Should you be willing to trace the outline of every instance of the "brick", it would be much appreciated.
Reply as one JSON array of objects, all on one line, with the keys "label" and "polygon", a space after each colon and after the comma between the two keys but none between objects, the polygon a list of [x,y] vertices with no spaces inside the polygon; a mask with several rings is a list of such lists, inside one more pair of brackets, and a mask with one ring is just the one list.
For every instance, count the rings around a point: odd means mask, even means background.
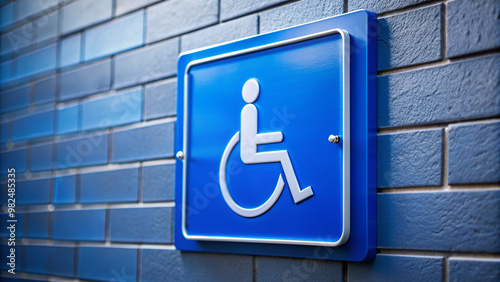
[{"label": "brick", "polygon": [[500,191],[472,191],[446,192],[377,194],[377,248],[404,249],[467,252],[483,252],[494,253],[500,251]]},{"label": "brick", "polygon": [[304,0],[298,2],[283,6],[263,12],[260,16],[260,33],[264,33],[304,23],[329,17],[343,13],[344,1],[338,0],[329,1],[315,0]]},{"label": "brick", "polygon": [[247,14],[279,4],[290,1],[291,0],[269,0],[265,1],[253,0],[220,0],[220,7],[221,19],[225,21],[226,20]]},{"label": "brick", "polygon": [[29,103],[30,95],[30,88],[29,84],[14,88],[3,91],[0,95],[0,113],[5,113],[11,111],[28,107]]},{"label": "brick", "polygon": [[27,225],[25,229],[25,235],[27,238],[46,239],[48,238],[49,224],[49,217],[50,213],[46,212],[37,212],[33,213],[26,213],[24,217],[27,217]]},{"label": "brick", "polygon": [[182,37],[181,44],[181,50],[182,52],[202,47],[242,38],[257,34],[258,21],[257,20],[257,15],[252,15],[247,17],[246,17],[203,29],[202,30],[190,33]]},{"label": "brick", "polygon": [[122,88],[128,86],[140,84],[150,81],[159,79],[170,76],[174,76],[176,72],[177,57],[179,52],[179,46],[178,39],[174,39],[129,52],[115,57],[115,88]]},{"label": "brick", "polygon": [[[0,247],[0,252],[7,255],[4,255],[0,256],[0,269],[4,271],[6,271],[11,268],[6,264],[11,260],[6,257],[10,254],[10,249],[13,248],[15,249],[16,261],[17,262],[15,266],[16,273],[21,271],[22,270],[21,265],[21,261],[24,257],[21,251],[21,247],[20,245],[14,246],[9,246],[6,244],[1,244]],[[7,277],[1,277],[2,281],[13,282],[27,282],[30,280],[21,280],[13,279],[9,281]],[[17,239],[17,235],[16,233],[16,237]]]},{"label": "brick", "polygon": [[498,19],[500,18],[500,2],[496,0],[462,1],[455,0],[447,3],[447,55],[450,57],[458,56],[481,51],[500,47],[500,27]]},{"label": "brick", "polygon": [[343,281],[343,274],[342,263],[338,262],[330,261],[307,259],[284,258],[270,257],[257,257],[255,267],[257,275],[256,280],[259,281]]},{"label": "brick", "polygon": [[57,49],[55,44],[42,48],[19,57],[14,61],[16,70],[15,75],[17,79],[25,78],[29,76],[33,76],[47,72],[55,70],[56,64],[56,55]]},{"label": "brick", "polygon": [[97,209],[95,210],[57,210],[53,212],[53,219],[52,226],[53,224],[52,236],[54,240],[85,241],[105,241],[105,232],[106,210]]},{"label": "brick", "polygon": [[426,2],[431,0],[348,0],[348,12],[354,11],[360,9],[364,9],[378,13],[382,13],[406,7],[420,3]]},{"label": "brick", "polygon": [[82,247],[79,248],[78,271],[78,277],[80,278],[92,280],[115,281],[137,281],[137,249],[128,248],[92,247]]},{"label": "brick", "polygon": [[138,168],[133,168],[127,169],[83,174],[81,174],[81,191],[80,202],[85,204],[92,203],[126,202],[138,202],[138,197],[139,181]]},{"label": "brick", "polygon": [[64,168],[88,166],[103,164],[107,163],[108,153],[108,135],[102,132],[97,132],[92,134],[88,134],[82,138],[77,138],[60,142],[56,144],[56,168],[60,169]]},{"label": "brick", "polygon": [[57,127],[56,132],[59,134],[64,134],[73,133],[79,130],[79,112],[80,106],[72,106],[70,107],[62,108],[57,111]]},{"label": "brick", "polygon": [[443,257],[423,256],[384,255],[378,254],[377,255],[374,261],[369,263],[349,263],[348,272],[349,281],[424,281],[443,281],[444,277],[443,276]]},{"label": "brick", "polygon": [[458,125],[450,125],[449,134],[449,156],[448,183],[453,184],[480,183],[485,183],[500,182],[500,122],[483,122],[474,124]]},{"label": "brick", "polygon": [[110,242],[126,242],[149,243],[161,243],[168,244],[172,243],[173,208],[169,207],[157,207],[153,208],[135,208],[113,209],[110,210]]},{"label": "brick", "polygon": [[53,201],[55,205],[70,205],[76,203],[76,175],[68,175],[66,176],[59,176],[54,179],[54,199]]},{"label": "brick", "polygon": [[175,164],[165,164],[167,165],[145,166],[143,167],[142,184],[142,197],[144,202],[149,202],[172,201],[176,198],[174,197],[175,181]]},{"label": "brick", "polygon": [[34,95],[33,102],[35,105],[44,103],[53,102],[55,101],[56,91],[56,77],[54,76],[49,76],[49,77],[41,79],[34,83]]},{"label": "brick", "polygon": [[185,281],[238,281],[243,282],[248,281],[252,281],[253,271],[253,267],[252,256],[232,255],[228,255],[201,253],[193,253],[187,252],[181,254],[183,266],[182,264],[183,277]]},{"label": "brick", "polygon": [[147,9],[147,42],[149,43],[198,29],[218,22],[218,0],[172,0],[152,6]]},{"label": "brick", "polygon": [[[141,272],[140,281],[156,282],[169,281],[181,281],[183,278],[184,269],[183,268],[183,259],[181,254],[182,253],[176,250],[156,249],[141,249]],[[210,278],[210,276],[206,276],[202,280]]]},{"label": "brick", "polygon": [[0,153],[0,158],[1,168],[0,175],[7,175],[7,170],[10,168],[14,168],[17,173],[25,172],[26,168],[26,155],[27,151],[25,147],[21,149],[17,149],[8,151],[4,151]]},{"label": "brick", "polygon": [[112,0],[78,0],[70,3],[61,9],[61,22],[62,20],[61,29],[62,33],[67,33],[82,29],[88,26],[96,24],[112,18]]},{"label": "brick", "polygon": [[10,135],[9,137],[10,131],[10,127],[11,127],[9,122],[3,122],[5,123],[0,123],[0,143],[4,144],[5,143],[10,139]]},{"label": "brick", "polygon": [[60,100],[65,100],[77,98],[109,90],[111,86],[111,59],[106,59],[94,63],[76,68],[62,73],[60,77]]},{"label": "brick", "polygon": [[13,16],[14,18],[13,12],[13,8],[14,4],[12,3],[11,3],[4,6],[0,9],[0,29],[2,29],[12,25],[13,21]]},{"label": "brick", "polygon": [[43,112],[37,113],[13,120],[12,125],[12,139],[15,141],[21,140],[38,138],[50,136],[54,133],[54,110],[50,110]]},{"label": "brick", "polygon": [[173,157],[174,133],[174,124],[170,122],[122,131],[113,132],[112,162],[124,162],[141,160],[154,159]]},{"label": "brick", "polygon": [[377,141],[377,180],[379,188],[395,187],[424,186],[442,185],[442,139],[443,133],[441,129],[435,130],[418,131],[405,133],[385,134],[379,135]]},{"label": "brick", "polygon": [[58,13],[59,12],[55,11],[39,18],[33,21],[34,43],[39,43],[53,38],[57,36],[58,32]]},{"label": "brick", "polygon": [[85,39],[84,54],[85,61],[86,61],[114,54],[143,45],[144,19],[144,12],[142,11],[122,17],[109,23],[103,24],[88,30],[84,34]]},{"label": "brick", "polygon": [[15,2],[17,14],[16,12],[16,20],[23,20],[28,17],[31,17],[39,13],[49,10],[53,8],[58,5],[58,0],[45,0],[41,1],[23,0],[19,0]]},{"label": "brick", "polygon": [[378,78],[378,127],[398,126],[446,122],[467,119],[473,119],[500,115],[500,86],[498,82],[500,78],[500,56],[493,55],[462,61],[441,66],[433,67],[384,76]]},{"label": "brick", "polygon": [[138,0],[134,1],[122,0],[117,0],[116,3],[116,13],[117,15],[121,15],[129,12],[157,2],[161,0]]},{"label": "brick", "polygon": [[53,160],[52,155],[53,157],[53,148],[52,143],[48,144],[35,146],[30,147],[30,169],[32,172],[41,171],[46,171],[51,169]]},{"label": "brick", "polygon": [[75,34],[75,35],[68,37],[64,39],[60,42],[59,65],[59,67],[66,67],[80,63],[81,43],[81,34]]},{"label": "brick", "polygon": [[33,26],[31,22],[27,23],[22,26],[2,35],[0,40],[1,42],[0,55],[8,54],[13,52],[17,53],[21,50],[29,46],[31,43],[33,35]]},{"label": "brick", "polygon": [[0,84],[5,84],[11,81],[13,73],[12,72],[12,60],[8,60],[10,61],[7,61],[0,63]]},{"label": "brick", "polygon": [[145,119],[149,120],[150,119],[160,118],[170,116],[175,116],[176,112],[177,83],[178,81],[173,81],[165,82],[149,85],[145,88],[145,99],[144,103]]},{"label": "brick", "polygon": [[449,260],[448,274],[449,280],[453,282],[458,281],[478,281],[489,282],[500,281],[500,260],[496,259],[488,259],[466,258],[461,258],[451,257]]},{"label": "brick", "polygon": [[50,197],[51,183],[51,178],[45,178],[43,179],[16,181],[16,205],[38,205],[49,204],[51,201]]},{"label": "brick", "polygon": [[74,247],[65,246],[39,245],[28,245],[24,247],[26,256],[25,263],[25,272],[67,277],[73,277],[74,273],[74,259],[75,251]]},{"label": "brick", "polygon": [[86,102],[81,105],[82,113],[82,130],[87,130],[110,127],[127,124],[140,122],[142,118],[142,89],[135,89],[137,90],[128,91],[124,93],[116,94],[95,100]]},{"label": "brick", "polygon": [[378,70],[383,70],[398,67],[434,61],[442,58],[441,53],[441,13],[442,5],[438,4],[432,6],[414,10],[406,13],[379,19],[378,22],[378,38],[377,42],[378,50]]}]

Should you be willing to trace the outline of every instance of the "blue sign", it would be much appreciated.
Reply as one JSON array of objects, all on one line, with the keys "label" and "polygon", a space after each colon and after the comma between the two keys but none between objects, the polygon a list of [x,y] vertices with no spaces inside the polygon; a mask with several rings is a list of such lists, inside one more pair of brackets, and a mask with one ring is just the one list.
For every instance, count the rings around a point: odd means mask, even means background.
[{"label": "blue sign", "polygon": [[178,113],[176,141],[176,190],[175,245],[179,250],[303,257],[325,259],[358,261],[371,259],[375,255],[376,227],[376,14],[369,12],[359,11],[340,16],[183,54],[178,60]]}]

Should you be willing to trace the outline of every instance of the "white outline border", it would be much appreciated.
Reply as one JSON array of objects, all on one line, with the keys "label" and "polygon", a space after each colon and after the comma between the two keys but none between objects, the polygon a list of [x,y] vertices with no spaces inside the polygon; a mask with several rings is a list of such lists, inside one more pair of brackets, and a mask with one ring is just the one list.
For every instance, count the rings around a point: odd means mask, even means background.
[{"label": "white outline border", "polygon": [[[264,45],[236,51],[196,60],[192,61],[187,65],[184,73],[183,126],[183,150],[184,156],[183,160],[182,183],[182,233],[185,238],[190,240],[235,242],[248,243],[288,244],[297,245],[321,246],[330,247],[335,247],[344,244],[348,240],[350,233],[350,40],[348,31],[340,29],[329,30]],[[187,148],[188,144],[188,82],[190,69],[194,66],[206,63],[274,48],[327,36],[335,34],[340,34],[342,38],[343,50],[342,49],[343,65],[343,132],[342,136],[343,156],[343,225],[342,234],[336,242],[324,241],[292,240],[281,239],[217,236],[189,235],[186,229],[186,193],[187,171],[187,160],[189,156]]]}]

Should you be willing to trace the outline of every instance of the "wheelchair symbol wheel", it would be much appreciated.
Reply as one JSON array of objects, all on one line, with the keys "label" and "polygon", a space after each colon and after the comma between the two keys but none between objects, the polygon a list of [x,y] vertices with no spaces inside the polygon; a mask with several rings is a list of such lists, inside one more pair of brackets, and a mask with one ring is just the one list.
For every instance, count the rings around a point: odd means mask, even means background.
[{"label": "wheelchair symbol wheel", "polygon": [[240,132],[238,131],[231,139],[225,149],[221,161],[219,171],[219,178],[221,190],[224,199],[231,209],[236,213],[241,216],[249,218],[257,217],[267,212],[276,202],[280,196],[283,191],[285,184],[282,175],[280,174],[274,191],[271,196],[266,202],[259,206],[254,208],[246,208],[242,207],[235,202],[230,193],[227,186],[226,177],[226,170],[228,159],[232,151],[240,140]]}]

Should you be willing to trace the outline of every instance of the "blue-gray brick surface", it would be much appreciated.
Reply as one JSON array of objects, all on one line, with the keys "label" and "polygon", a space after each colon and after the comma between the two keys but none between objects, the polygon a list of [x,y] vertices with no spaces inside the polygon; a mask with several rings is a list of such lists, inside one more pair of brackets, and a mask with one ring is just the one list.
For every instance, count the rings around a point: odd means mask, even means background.
[{"label": "blue-gray brick surface", "polygon": [[447,3],[447,55],[450,57],[458,56],[481,51],[500,47],[500,1],[496,0],[478,0],[472,1],[457,0]]},{"label": "blue-gray brick surface", "polygon": [[500,122],[496,121],[494,122],[484,122],[471,124],[457,125],[451,125],[449,131],[449,156],[448,183],[453,184],[480,183],[491,183],[500,182]]},{"label": "blue-gray brick surface", "polygon": [[151,85],[149,85],[145,88],[145,92],[144,103],[145,103],[144,110],[145,111],[144,115],[146,120],[165,117],[170,116],[174,116],[176,113],[177,82],[177,81],[173,81],[163,82]]},{"label": "blue-gray brick surface", "polygon": [[[170,281],[181,281],[184,273],[182,256],[180,252],[176,250],[156,249],[141,249],[141,275],[140,277],[141,281],[155,282]],[[208,279],[208,276],[204,277]]]},{"label": "blue-gray brick surface", "polygon": [[147,10],[147,42],[154,42],[162,39],[167,38],[204,27],[218,22],[218,0],[171,0],[151,6]]},{"label": "blue-gray brick surface", "polygon": [[97,132],[93,133],[90,133],[81,138],[77,138],[56,143],[56,168],[62,169],[64,168],[88,166],[108,163],[107,162],[108,156],[108,134],[101,132]]},{"label": "blue-gray brick surface", "polygon": [[25,18],[30,17],[42,12],[45,12],[53,8],[58,5],[58,0],[45,0],[41,1],[23,0],[19,0],[14,3],[16,7],[15,12],[16,10],[16,20],[25,20]]},{"label": "blue-gray brick surface", "polygon": [[135,208],[113,209],[110,210],[110,232],[110,242],[126,242],[149,243],[155,243],[170,244],[173,242],[172,233],[173,207],[155,207],[153,208]]},{"label": "blue-gray brick surface", "polygon": [[82,116],[82,130],[89,130],[93,129],[104,128],[126,124],[140,122],[142,118],[142,89],[138,89],[122,93],[116,94],[99,99],[86,102],[81,104]]},{"label": "blue-gray brick surface", "polygon": [[80,202],[85,204],[94,203],[119,202],[138,202],[139,181],[138,168],[132,168],[110,171],[83,174],[81,174]]},{"label": "blue-gray brick surface", "polygon": [[101,209],[94,209],[92,210],[57,210],[53,212],[52,231],[52,238],[55,240],[78,241],[105,241],[105,233],[106,211]]},{"label": "blue-gray brick surface", "polygon": [[0,113],[4,113],[18,109],[20,109],[28,106],[30,97],[30,88],[29,84],[27,84],[22,86],[6,90],[2,90],[2,92],[0,95]]},{"label": "blue-gray brick surface", "polygon": [[13,23],[13,19],[14,15],[13,10],[14,5],[15,4],[11,3],[0,8],[0,30],[9,26]]},{"label": "blue-gray brick surface", "polygon": [[52,169],[53,157],[52,159],[53,153],[53,149],[52,143],[48,144],[41,145],[35,146],[30,147],[30,169],[32,172],[48,170]]},{"label": "blue-gray brick surface", "polygon": [[415,256],[389,255],[377,254],[377,255],[374,261],[369,263],[349,263],[348,272],[349,281],[368,281],[379,282],[388,281],[420,281],[424,282],[429,281],[442,281],[443,279],[444,260],[442,257],[428,256]]},{"label": "blue-gray brick surface", "polygon": [[80,106],[72,106],[60,109],[57,112],[57,127],[56,132],[59,134],[64,134],[71,133],[75,132],[79,130],[79,112]]},{"label": "blue-gray brick surface", "polygon": [[16,119],[12,123],[12,138],[14,141],[23,140],[34,138],[46,137],[52,135],[54,132],[54,119],[55,111],[51,110],[48,111],[32,114]]},{"label": "blue-gray brick surface", "polygon": [[81,34],[75,34],[75,35],[62,39],[60,43],[59,62],[59,67],[65,67],[70,66],[76,64],[80,62],[81,44]]},{"label": "blue-gray brick surface", "polygon": [[162,78],[172,76],[176,74],[176,68],[177,58],[179,51],[179,43],[178,39],[173,39],[116,56],[115,61],[115,87],[120,88],[128,86],[135,85]]},{"label": "blue-gray brick surface", "polygon": [[500,191],[472,191],[381,194],[377,195],[377,247],[381,248],[471,252],[481,252],[496,253],[500,252]]},{"label": "blue-gray brick surface", "polygon": [[382,13],[402,8],[421,3],[431,1],[429,0],[348,0],[348,11],[351,12],[360,9],[364,9],[378,13]]},{"label": "blue-gray brick surface", "polygon": [[500,114],[500,63],[500,56],[492,55],[456,62],[450,64],[383,76],[378,78],[378,127],[385,127],[436,123],[496,116]]},{"label": "blue-gray brick surface", "polygon": [[0,50],[1,55],[12,53],[18,54],[24,49],[31,44],[32,36],[32,32],[33,26],[30,21],[22,26],[2,35],[0,41],[1,41]]},{"label": "blue-gray brick surface", "polygon": [[65,176],[59,176],[54,179],[54,199],[53,201],[55,205],[68,205],[76,203],[76,175],[67,175]]},{"label": "blue-gray brick surface", "polygon": [[136,13],[122,17],[116,20],[99,26],[86,31],[84,35],[85,41],[84,53],[85,55],[85,61],[87,61],[121,52],[132,48],[140,46],[143,44],[144,20],[144,12],[141,11]]},{"label": "blue-gray brick surface", "polygon": [[255,261],[256,277],[257,281],[329,281],[342,281],[344,276],[341,262],[316,260],[310,259],[281,258],[271,257],[257,257]]},{"label": "blue-gray brick surface", "polygon": [[441,13],[442,5],[438,4],[432,6],[410,11],[410,12],[395,15],[384,18],[378,19],[378,38],[377,42],[378,60],[378,70],[383,70],[391,68],[399,67],[428,62],[441,59]]},{"label": "blue-gray brick surface", "polygon": [[51,178],[42,178],[44,179],[29,180],[17,181],[15,186],[16,190],[16,205],[38,205],[49,204],[51,201],[50,197],[51,183]]},{"label": "blue-gray brick surface", "polygon": [[226,20],[243,15],[256,11],[270,7],[276,5],[287,2],[292,0],[269,0],[265,1],[257,0],[220,0],[220,11],[222,20]]},{"label": "blue-gray brick surface", "polygon": [[113,0],[79,0],[71,2],[60,10],[61,16],[61,33],[67,33],[78,30],[91,25],[110,19],[112,16]]},{"label": "blue-gray brick surface", "polygon": [[317,0],[302,0],[304,1],[295,2],[291,4],[263,12],[260,16],[260,33],[264,33],[312,21],[337,15],[342,13],[344,8],[344,1],[338,0],[329,1]]},{"label": "blue-gray brick surface", "polygon": [[[37,19],[33,23],[34,31],[34,43],[38,43],[42,42],[46,40],[52,39],[57,36],[58,28],[58,12],[56,11],[48,14]],[[43,0],[39,2],[44,2]]]},{"label": "blue-gray brick surface", "polygon": [[57,246],[35,245],[28,245],[24,247],[25,257],[25,272],[47,275],[53,275],[67,277],[73,277],[74,271],[74,257],[75,249],[71,246]]},{"label": "blue-gray brick surface", "polygon": [[109,90],[111,86],[111,59],[106,59],[94,63],[63,72],[60,77],[60,100],[65,100],[77,98],[92,94]]},{"label": "blue-gray brick surface", "polygon": [[49,76],[38,81],[34,84],[33,103],[36,104],[40,104],[45,103],[52,102],[55,100],[56,92],[56,77],[54,76]]},{"label": "blue-gray brick surface", "polygon": [[26,157],[27,151],[25,147],[20,149],[15,149],[7,151],[0,152],[0,160],[1,168],[0,175],[5,175],[9,172],[6,171],[11,168],[14,168],[16,172],[24,172],[26,169]]},{"label": "blue-gray brick surface", "polygon": [[181,44],[181,50],[182,52],[198,48],[233,40],[243,38],[257,34],[258,21],[257,15],[252,15],[224,23],[198,31],[190,33],[182,37]]},{"label": "blue-gray brick surface", "polygon": [[57,48],[56,44],[53,44],[26,54],[19,57],[15,60],[15,77],[19,79],[25,78],[29,76],[33,76],[55,70],[56,66],[57,56]]},{"label": "blue-gray brick surface", "polygon": [[28,219],[25,227],[25,237],[29,238],[44,239],[48,239],[49,229],[49,219],[50,213],[46,212],[34,212],[30,213],[26,213],[24,217]]},{"label": "blue-gray brick surface", "polygon": [[417,186],[430,186],[442,184],[442,139],[443,131],[439,130],[431,130],[402,133],[386,134],[379,135],[377,141],[377,180],[379,188]]},{"label": "blue-gray brick surface", "polygon": [[142,197],[144,202],[174,201],[175,175],[175,164],[164,164],[166,165],[144,166],[142,170]]},{"label": "blue-gray brick surface", "polygon": [[167,123],[157,124],[139,128],[113,132],[112,162],[124,162],[173,157],[174,133],[174,122],[169,122]]},{"label": "blue-gray brick surface", "polygon": [[106,247],[89,247],[83,246],[79,248],[78,267],[78,277],[83,279],[107,281],[136,281],[137,273],[137,249],[127,248],[120,248],[114,247],[110,248]]},{"label": "blue-gray brick surface", "polygon": [[128,0],[117,0],[116,3],[116,14],[119,15],[129,12],[160,1],[161,0],[136,0],[132,1]]},{"label": "blue-gray brick surface", "polygon": [[466,281],[472,281],[491,282],[500,281],[500,259],[485,259],[463,258],[451,257],[449,261],[448,273],[449,281],[453,282]]}]

